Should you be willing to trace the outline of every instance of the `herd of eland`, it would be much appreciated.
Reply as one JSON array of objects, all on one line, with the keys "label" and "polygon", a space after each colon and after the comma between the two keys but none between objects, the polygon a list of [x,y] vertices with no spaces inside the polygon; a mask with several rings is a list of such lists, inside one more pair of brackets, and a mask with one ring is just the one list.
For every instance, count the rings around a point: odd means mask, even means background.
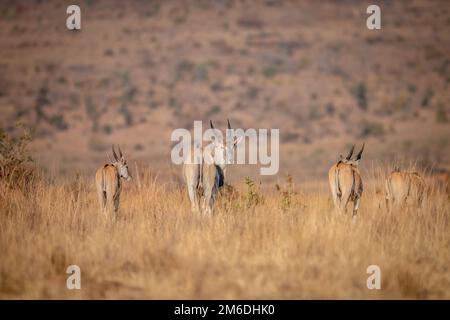
[{"label": "herd of eland", "polygon": [[[192,211],[209,215],[213,213],[215,203],[219,190],[225,183],[227,164],[230,164],[235,149],[240,140],[231,135],[227,135],[224,142],[221,135],[215,135],[214,141],[206,148],[201,147],[201,155],[195,160],[193,152],[186,159],[190,159],[183,164],[182,173],[191,205]],[[346,157],[340,156],[339,160],[329,169],[328,176],[332,199],[337,213],[345,213],[349,202],[353,202],[352,220],[355,221],[364,188],[359,165],[365,145],[364,143],[359,152],[353,156],[355,146],[353,145]],[[116,221],[120,200],[122,178],[130,182],[131,178],[126,160],[119,146],[117,154],[113,145],[112,151],[113,159],[96,170],[95,179],[100,207],[103,213],[112,212],[112,219]],[[414,204],[418,206],[422,204],[425,192],[425,181],[417,172],[402,171],[397,168],[387,176],[385,183],[385,195],[386,207],[389,209],[396,205]],[[232,130],[230,121],[227,120],[228,129]],[[215,131],[212,121],[210,121],[210,127]]]}]

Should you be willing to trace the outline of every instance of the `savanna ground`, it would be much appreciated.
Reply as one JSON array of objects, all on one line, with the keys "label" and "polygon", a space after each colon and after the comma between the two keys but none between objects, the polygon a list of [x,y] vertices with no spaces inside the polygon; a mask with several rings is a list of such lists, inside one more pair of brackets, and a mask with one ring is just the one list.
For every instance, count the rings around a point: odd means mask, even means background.
[{"label": "savanna ground", "polygon": [[[191,212],[186,192],[179,183],[159,180],[157,175],[149,169],[143,169],[138,179],[124,185],[119,220],[114,224],[99,213],[96,195],[92,178],[73,177],[57,183],[48,178],[36,178],[23,190],[13,188],[4,181],[0,182],[0,298],[30,298],[97,299],[108,298],[243,299],[360,298],[365,299],[450,298],[450,234],[449,230],[450,204],[447,195],[432,185],[423,208],[405,208],[387,212],[382,191],[384,168],[379,168],[364,177],[366,186],[357,222],[353,225],[349,216],[339,216],[334,213],[326,182],[295,185],[289,177],[284,184],[274,187],[262,186],[247,179],[221,195],[215,216],[203,217]],[[81,267],[81,290],[67,290],[66,285],[66,267],[72,263]],[[381,290],[367,290],[367,267],[373,264],[380,266],[382,274]]]}]

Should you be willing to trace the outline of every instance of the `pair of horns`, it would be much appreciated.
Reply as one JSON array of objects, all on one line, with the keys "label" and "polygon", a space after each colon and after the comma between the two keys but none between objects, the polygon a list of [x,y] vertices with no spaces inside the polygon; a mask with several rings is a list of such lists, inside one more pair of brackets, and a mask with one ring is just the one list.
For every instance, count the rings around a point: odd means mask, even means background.
[{"label": "pair of horns", "polygon": [[[229,119],[227,119],[227,123],[228,129],[232,129],[231,126]],[[211,120],[210,121],[210,125],[211,129],[215,129]]]},{"label": "pair of horns", "polygon": [[118,148],[119,158],[117,155],[115,151],[114,145],[112,145],[112,152],[115,160],[118,161],[122,158],[123,158],[123,155],[119,145],[118,144]]},{"label": "pair of horns", "polygon": [[[360,160],[365,146],[365,144],[364,142],[360,150],[355,159],[356,160]],[[346,160],[350,160],[352,156],[354,151],[355,145],[353,145],[350,150],[348,156],[347,154]]]}]

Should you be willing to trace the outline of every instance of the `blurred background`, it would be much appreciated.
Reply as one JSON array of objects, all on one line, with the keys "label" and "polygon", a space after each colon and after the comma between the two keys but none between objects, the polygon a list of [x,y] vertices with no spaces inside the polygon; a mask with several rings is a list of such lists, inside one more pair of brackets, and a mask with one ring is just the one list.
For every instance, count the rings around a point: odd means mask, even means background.
[{"label": "blurred background", "polygon": [[[0,1],[0,126],[13,135],[18,121],[34,130],[32,153],[40,165],[56,175],[90,174],[106,161],[112,142],[120,144],[129,161],[147,165],[160,175],[179,175],[180,168],[170,163],[171,131],[177,128],[192,128],[194,120],[215,121],[216,127],[225,129],[227,117],[235,128],[280,128],[280,176],[260,177],[258,166],[236,166],[230,171],[231,179],[241,179],[243,174],[254,175],[256,179],[276,180],[288,173],[301,180],[323,180],[333,162],[354,143],[367,142],[362,165],[366,169],[381,162],[412,162],[427,168],[448,166],[450,162],[450,3],[446,1],[218,1],[89,1],[76,2],[81,8],[81,31],[66,30],[68,1]],[[382,30],[366,29],[366,7],[374,3],[381,7]]]}]

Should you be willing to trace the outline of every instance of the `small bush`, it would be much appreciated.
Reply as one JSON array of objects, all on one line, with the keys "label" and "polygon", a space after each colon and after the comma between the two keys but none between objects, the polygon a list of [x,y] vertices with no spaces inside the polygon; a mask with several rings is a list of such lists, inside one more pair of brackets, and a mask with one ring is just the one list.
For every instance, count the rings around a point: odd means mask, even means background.
[{"label": "small bush", "polygon": [[53,126],[60,130],[66,130],[68,127],[67,123],[65,122],[64,117],[62,114],[58,114],[50,117],[49,116],[48,122]]},{"label": "small bush", "polygon": [[111,134],[113,130],[111,125],[107,124],[108,125],[104,125],[103,128],[103,132],[108,135],[110,135]]},{"label": "small bush", "polygon": [[415,93],[417,89],[416,85],[414,84],[409,84],[408,87],[408,91],[411,93]]},{"label": "small bush", "polygon": [[289,211],[294,206],[295,198],[297,194],[294,189],[293,178],[289,173],[286,177],[286,184],[284,187],[277,184],[275,186],[276,190],[278,191],[281,196],[281,201],[280,206],[281,210],[285,213]]},{"label": "small bush", "polygon": [[439,123],[448,123],[449,121],[447,114],[443,106],[441,105],[440,105],[437,110],[436,113],[436,122]]},{"label": "small bush", "polygon": [[17,129],[23,131],[15,138],[14,138],[8,134],[0,127],[0,180],[9,184],[9,186],[24,189],[29,186],[34,182],[37,172],[34,162],[28,152],[28,146],[32,138],[31,130],[27,129],[20,125],[16,125]]},{"label": "small bush", "polygon": [[114,54],[114,53],[113,49],[109,48],[104,51],[104,56],[113,56]]},{"label": "small bush", "polygon": [[281,136],[281,141],[284,143],[294,142],[298,140],[299,136],[299,135],[297,132],[288,130],[284,130]]},{"label": "small bush", "polygon": [[98,128],[98,124],[100,116],[100,114],[98,110],[91,97],[89,95],[85,100],[85,107],[86,113],[88,117],[92,122],[92,130],[93,132],[97,132]]},{"label": "small bush", "polygon": [[365,83],[361,82],[353,89],[353,94],[355,97],[357,101],[359,108],[363,110],[367,110],[368,108],[367,95],[367,91]]},{"label": "small bush", "polygon": [[214,92],[222,91],[223,89],[222,85],[220,83],[216,82],[215,81],[212,85],[211,83],[210,90]]},{"label": "small bush", "polygon": [[175,69],[177,79],[183,75],[183,74],[187,74],[191,73],[194,68],[194,64],[190,61],[186,60],[181,60],[183,61],[178,62],[176,66],[176,71]]},{"label": "small bush", "polygon": [[424,108],[430,105],[430,100],[431,100],[433,96],[434,95],[433,90],[429,89],[424,93],[424,95],[421,102],[421,106]]},{"label": "small bush", "polygon": [[267,67],[265,68],[264,68],[262,72],[265,77],[270,78],[274,77],[277,73],[277,69],[274,67]]},{"label": "small bush", "polygon": [[47,119],[44,111],[44,107],[50,103],[48,96],[48,92],[49,92],[47,85],[45,83],[39,90],[38,95],[36,99],[35,105],[35,109],[37,122]]},{"label": "small bush", "polygon": [[123,117],[124,118],[125,126],[130,127],[134,123],[132,114],[128,108],[126,104],[122,104],[122,105],[119,110],[119,111]]},{"label": "small bush", "polygon": [[195,70],[194,79],[197,81],[207,81],[209,77],[208,74],[209,65],[206,63],[199,63],[198,65],[197,63]]},{"label": "small bush", "polygon": [[392,110],[395,112],[403,112],[407,111],[411,104],[411,99],[409,95],[405,92],[402,92],[399,94],[393,99],[392,104]]},{"label": "small bush", "polygon": [[110,144],[105,142],[99,137],[95,135],[88,141],[89,149],[96,152],[103,152],[110,149]]},{"label": "small bush", "polygon": [[123,103],[126,104],[131,103],[134,99],[138,92],[138,90],[134,85],[130,85],[125,91],[122,98]]},{"label": "small bush", "polygon": [[208,115],[212,115],[217,114],[221,112],[221,107],[217,105],[213,105],[215,106],[212,106],[210,110],[208,111]]},{"label": "small bush", "polygon": [[246,207],[249,208],[253,208],[261,204],[263,204],[264,200],[262,194],[261,196],[260,191],[253,181],[249,176],[245,176],[245,183],[247,187],[246,202]]},{"label": "small bush", "polygon": [[315,120],[319,120],[322,116],[319,106],[314,104],[309,107],[309,111],[308,118],[313,121]]},{"label": "small bush", "polygon": [[364,121],[361,126],[361,130],[360,135],[361,138],[365,138],[370,136],[379,137],[383,136],[385,133],[384,127],[381,123],[372,121]]},{"label": "small bush", "polygon": [[325,106],[326,113],[331,116],[334,116],[336,109],[334,103],[331,102],[329,103]]}]

